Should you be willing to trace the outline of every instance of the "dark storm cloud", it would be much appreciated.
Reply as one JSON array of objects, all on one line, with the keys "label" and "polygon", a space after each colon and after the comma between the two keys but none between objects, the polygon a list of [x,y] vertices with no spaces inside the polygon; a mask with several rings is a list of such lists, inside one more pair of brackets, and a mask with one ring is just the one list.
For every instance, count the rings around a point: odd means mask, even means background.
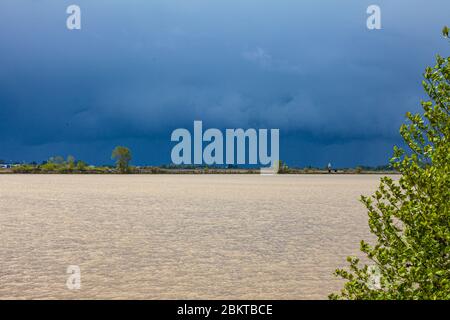
[{"label": "dark storm cloud", "polygon": [[65,27],[66,9],[73,1],[6,1],[0,3],[0,158],[40,160],[54,153],[73,153],[90,161],[108,162],[108,153],[115,144],[126,143],[134,148],[138,163],[161,163],[170,161],[170,132],[177,127],[191,127],[193,120],[202,120],[207,127],[276,127],[281,129],[281,157],[293,164],[322,164],[332,158],[340,165],[384,163],[393,143],[398,142],[398,128],[407,110],[417,111],[422,94],[420,74],[427,65],[432,64],[434,53],[449,54],[448,46],[438,35],[443,24],[448,24],[450,4],[446,1],[377,1],[382,9],[382,31],[366,30],[366,8],[372,1],[255,1],[160,0],[156,1],[75,1],[82,9],[82,31],[68,31]]}]

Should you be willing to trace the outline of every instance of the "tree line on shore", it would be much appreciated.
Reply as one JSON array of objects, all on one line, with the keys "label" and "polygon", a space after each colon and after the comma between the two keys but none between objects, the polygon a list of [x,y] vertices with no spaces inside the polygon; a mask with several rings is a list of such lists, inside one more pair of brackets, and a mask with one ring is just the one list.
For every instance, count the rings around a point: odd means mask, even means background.
[{"label": "tree line on shore", "polygon": [[[235,165],[176,165],[172,164],[157,166],[131,166],[132,154],[129,148],[122,146],[118,146],[112,151],[111,158],[115,161],[115,165],[104,165],[98,166],[90,165],[86,162],[81,160],[77,160],[74,156],[70,155],[65,158],[61,156],[54,156],[39,164],[35,162],[13,165],[9,170],[14,173],[31,174],[45,173],[68,174],[141,174],[180,174],[185,173],[220,174],[224,173],[241,174],[260,174],[260,168],[256,167],[242,167]],[[316,174],[329,173],[352,174],[375,173],[395,173],[394,169],[390,165],[349,167],[332,169],[328,167],[317,167],[311,166],[301,167],[290,167],[284,162],[280,160],[278,167],[278,174]],[[6,162],[0,160],[0,165]]]},{"label": "tree line on shore", "polygon": [[40,164],[34,163],[16,165],[12,167],[12,172],[17,173],[58,173],[62,174],[79,173],[105,174],[110,173],[132,173],[136,170],[129,165],[132,158],[131,151],[126,147],[118,146],[112,151],[111,158],[116,161],[116,166],[107,165],[101,166],[96,166],[90,165],[81,160],[76,160],[74,156],[70,155],[65,158],[61,156],[54,156],[45,161]]}]

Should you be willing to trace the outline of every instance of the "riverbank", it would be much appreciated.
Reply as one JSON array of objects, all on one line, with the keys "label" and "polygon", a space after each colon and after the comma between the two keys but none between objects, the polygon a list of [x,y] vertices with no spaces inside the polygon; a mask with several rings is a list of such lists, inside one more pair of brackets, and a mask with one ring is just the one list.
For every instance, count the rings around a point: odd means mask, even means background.
[{"label": "riverbank", "polygon": [[[150,175],[155,174],[181,175],[192,174],[226,175],[244,174],[261,174],[260,169],[245,169],[237,170],[219,169],[211,170],[175,169],[162,169],[154,171],[148,170],[137,170],[132,172],[124,173],[115,170],[107,171],[76,171],[76,170],[69,172],[46,171],[24,172],[15,172],[10,169],[0,169],[0,175],[43,175],[47,174],[62,175],[110,175],[127,174],[131,175],[136,174],[146,174]],[[359,172],[353,171],[345,171],[329,172],[325,170],[293,170],[288,172],[279,173],[277,174],[290,175],[296,175],[300,174],[309,175],[355,175],[395,175],[400,173],[392,171],[363,171]]]},{"label": "riverbank", "polygon": [[[174,168],[152,167],[133,167],[125,174],[260,174],[261,172],[259,168],[252,168],[246,169],[242,168],[238,169],[214,168]],[[62,168],[53,170],[48,170],[37,167],[26,168],[20,167],[12,167],[14,168],[0,169],[0,174],[124,174],[115,168],[105,167],[92,167],[82,170]],[[278,174],[317,174],[334,175],[357,174],[379,174],[384,175],[397,174],[397,172],[388,170],[367,170],[359,168],[338,169],[329,171],[325,170],[310,168],[292,168],[283,170]]]}]

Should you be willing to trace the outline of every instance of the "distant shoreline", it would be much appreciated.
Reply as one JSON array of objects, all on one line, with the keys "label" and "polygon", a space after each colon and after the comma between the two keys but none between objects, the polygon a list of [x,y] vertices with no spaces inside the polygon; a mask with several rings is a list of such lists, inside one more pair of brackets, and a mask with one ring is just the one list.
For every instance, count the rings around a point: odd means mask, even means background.
[{"label": "distant shoreline", "polygon": [[[52,171],[32,170],[26,171],[14,170],[14,168],[0,169],[0,174],[16,174],[20,175],[33,174],[50,174],[73,175],[110,175],[125,174],[129,175],[138,174],[166,174],[170,175],[177,174],[207,174],[211,175],[244,174],[261,174],[260,169],[255,168],[247,169],[225,169],[210,168],[188,169],[172,169],[156,167],[147,167],[143,168],[132,168],[128,173],[122,173],[115,169],[108,168],[88,169],[82,171],[76,170],[58,171],[56,170]],[[312,169],[297,169],[293,168],[277,174],[288,175],[296,175],[300,174],[309,175],[316,175],[320,174],[327,175],[338,175],[361,174],[376,174],[383,175],[387,174],[391,175],[400,174],[395,171],[360,170],[358,169],[337,169],[330,172],[328,170]]]}]

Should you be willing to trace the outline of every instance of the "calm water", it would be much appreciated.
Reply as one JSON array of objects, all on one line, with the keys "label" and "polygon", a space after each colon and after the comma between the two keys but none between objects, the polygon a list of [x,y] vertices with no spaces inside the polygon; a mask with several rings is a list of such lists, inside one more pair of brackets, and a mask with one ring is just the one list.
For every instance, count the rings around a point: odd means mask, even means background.
[{"label": "calm water", "polygon": [[[358,202],[359,194],[371,194],[378,186],[379,176],[370,175],[322,176],[196,175],[101,175],[0,175],[0,298],[57,298],[218,299],[300,299],[323,298],[341,287],[341,282],[333,277],[332,272],[337,267],[345,265],[346,256],[358,253],[359,240],[368,238],[367,218],[363,206]],[[66,286],[68,265],[78,265],[81,269],[81,290],[69,290]]]}]

